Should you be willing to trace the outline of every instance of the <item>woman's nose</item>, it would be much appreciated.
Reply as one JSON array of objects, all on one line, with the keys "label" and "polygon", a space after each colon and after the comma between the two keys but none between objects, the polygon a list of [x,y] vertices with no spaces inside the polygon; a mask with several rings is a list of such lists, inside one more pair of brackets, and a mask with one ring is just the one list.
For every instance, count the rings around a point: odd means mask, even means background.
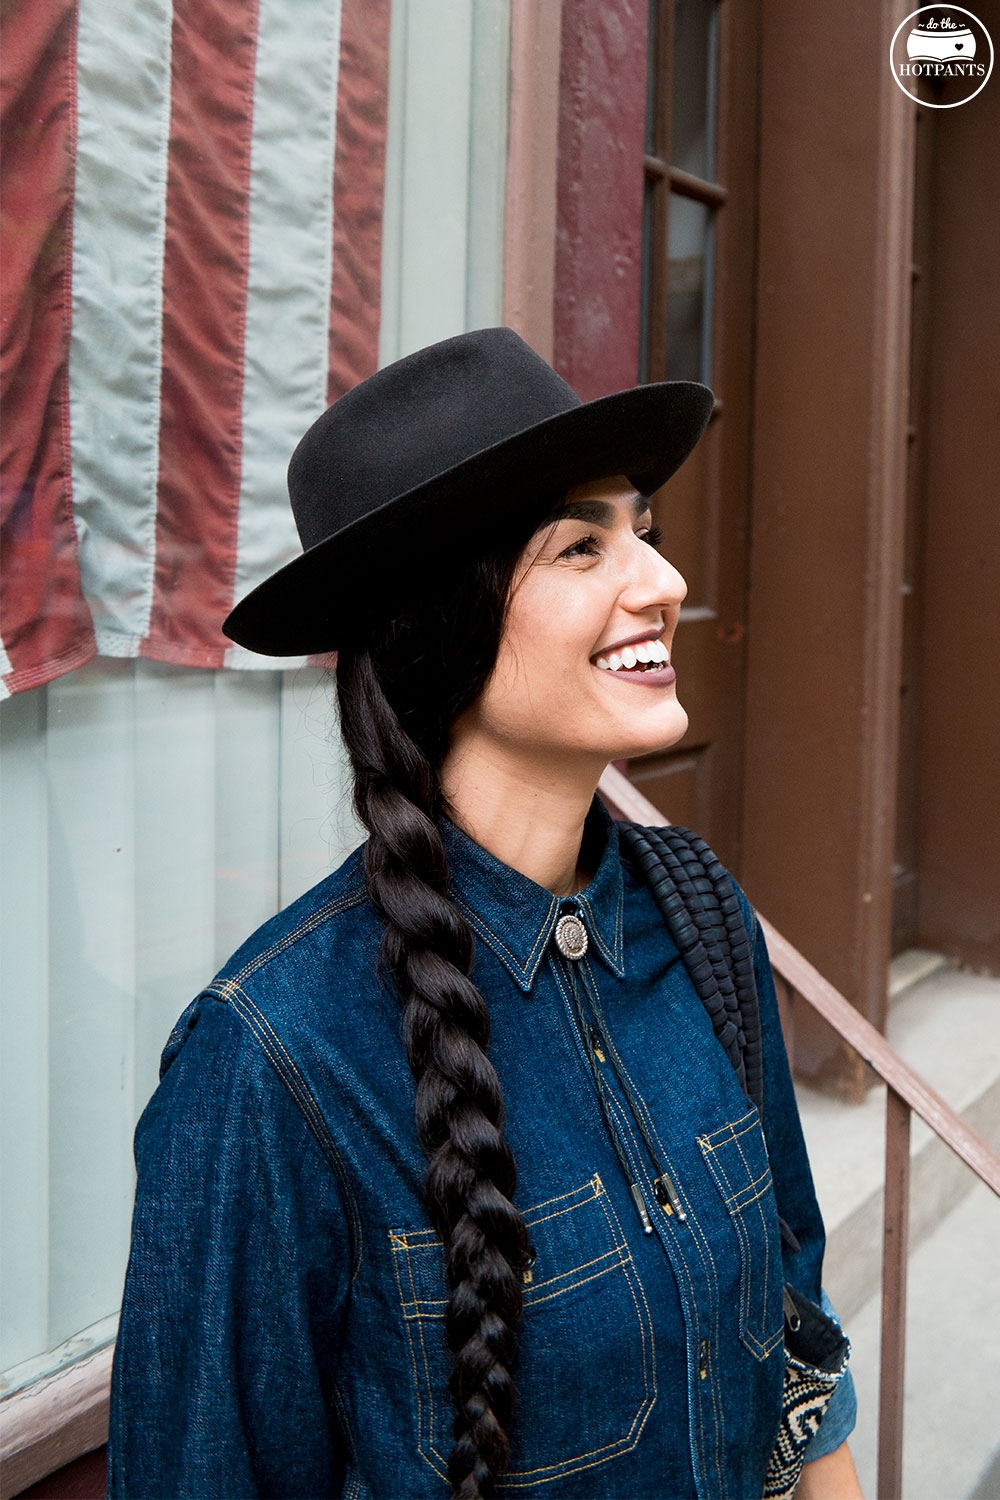
[{"label": "woman's nose", "polygon": [[687,593],[687,584],[680,571],[645,541],[638,541],[642,551],[637,550],[622,597],[623,605],[633,611],[654,607],[679,608]]}]

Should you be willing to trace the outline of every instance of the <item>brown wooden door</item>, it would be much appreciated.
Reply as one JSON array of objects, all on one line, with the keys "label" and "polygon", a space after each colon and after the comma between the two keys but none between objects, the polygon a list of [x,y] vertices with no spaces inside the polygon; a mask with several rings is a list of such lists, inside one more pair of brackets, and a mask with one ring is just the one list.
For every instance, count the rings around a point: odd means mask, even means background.
[{"label": "brown wooden door", "polygon": [[[917,869],[914,934],[918,946],[938,949],[973,969],[1000,972],[1000,603],[1000,196],[994,189],[1000,175],[1000,93],[996,71],[980,95],[965,105],[935,109],[917,128],[925,138],[918,164],[924,178],[916,223],[922,245],[914,255],[922,273],[916,285],[924,307],[926,352],[922,409],[913,417],[920,541],[915,618],[915,693],[919,695],[916,814],[907,836]],[[996,42],[1000,33],[1000,0],[985,0],[974,11]]]},{"label": "brown wooden door", "polygon": [[698,379],[711,386],[717,399],[709,429],[693,456],[654,502],[654,516],[664,535],[661,549],[688,580],[688,592],[674,646],[679,698],[689,713],[690,728],[681,744],[667,753],[629,762],[629,776],[667,817],[700,831],[729,866],[739,871],[750,455],[756,172],[757,17],[750,0],[654,0],[650,18],[641,380]]},{"label": "brown wooden door", "polygon": [[933,254],[933,219],[932,215],[934,112],[918,108],[915,117],[914,189],[909,398],[907,444],[906,498],[901,648],[900,705],[892,898],[892,953],[918,944],[920,745],[920,682],[925,492],[924,478],[927,461],[927,410],[929,359],[929,295]]}]

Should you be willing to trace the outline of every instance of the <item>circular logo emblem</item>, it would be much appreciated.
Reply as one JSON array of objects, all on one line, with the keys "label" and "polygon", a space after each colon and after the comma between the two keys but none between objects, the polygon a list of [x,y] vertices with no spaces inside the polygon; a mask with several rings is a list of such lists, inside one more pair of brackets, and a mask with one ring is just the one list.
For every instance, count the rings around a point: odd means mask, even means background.
[{"label": "circular logo emblem", "polygon": [[555,940],[560,951],[567,959],[576,960],[584,956],[588,946],[588,938],[585,926],[578,915],[567,913],[560,917],[555,927]]},{"label": "circular logo emblem", "polygon": [[897,28],[890,47],[890,66],[897,85],[912,99],[927,108],[954,108],[973,99],[987,83],[993,68],[994,50],[989,32],[972,12],[956,6],[926,6],[912,13]]}]

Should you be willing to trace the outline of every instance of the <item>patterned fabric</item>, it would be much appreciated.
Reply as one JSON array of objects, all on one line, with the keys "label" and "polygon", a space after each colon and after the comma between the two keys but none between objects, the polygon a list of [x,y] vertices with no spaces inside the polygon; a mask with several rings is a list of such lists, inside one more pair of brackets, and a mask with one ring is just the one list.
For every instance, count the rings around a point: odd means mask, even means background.
[{"label": "patterned fabric", "polygon": [[766,1478],[763,1500],[791,1500],[799,1480],[808,1443],[819,1427],[827,1407],[841,1375],[828,1375],[787,1355],[781,1423]]},{"label": "patterned fabric", "polygon": [[766,1474],[763,1500],[791,1500],[799,1480],[809,1443],[819,1428],[832,1397],[845,1374],[850,1352],[849,1342],[833,1319],[791,1287],[786,1285],[785,1369],[780,1426]]}]

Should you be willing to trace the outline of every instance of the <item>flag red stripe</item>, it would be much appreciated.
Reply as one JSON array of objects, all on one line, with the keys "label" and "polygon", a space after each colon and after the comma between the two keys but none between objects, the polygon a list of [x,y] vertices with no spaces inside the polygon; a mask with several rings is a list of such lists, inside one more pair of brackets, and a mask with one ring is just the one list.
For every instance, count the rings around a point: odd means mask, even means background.
[{"label": "flag red stripe", "polygon": [[386,138],[390,0],[343,0],[342,10],[334,176],[333,264],[331,294],[330,367],[327,398],[330,402],[377,369],[381,287],[382,216]]},{"label": "flag red stripe", "polygon": [[167,189],[159,478],[154,593],[149,632],[140,654],[185,665],[221,667],[227,645],[219,627],[231,604],[236,557],[242,427],[243,347],[248,261],[248,211],[257,7],[246,0],[175,0],[172,39],[172,98]]},{"label": "flag red stripe", "polygon": [[68,410],[68,367],[75,134],[75,4],[70,0],[43,4],[36,0],[24,0],[7,11],[3,28],[2,125],[5,142],[0,183],[4,228],[4,271],[0,321],[0,380],[3,396],[0,514],[5,579],[0,604],[0,632],[13,670],[4,679],[10,691],[36,686],[92,658],[96,651],[89,612],[81,591],[71,492]]}]

